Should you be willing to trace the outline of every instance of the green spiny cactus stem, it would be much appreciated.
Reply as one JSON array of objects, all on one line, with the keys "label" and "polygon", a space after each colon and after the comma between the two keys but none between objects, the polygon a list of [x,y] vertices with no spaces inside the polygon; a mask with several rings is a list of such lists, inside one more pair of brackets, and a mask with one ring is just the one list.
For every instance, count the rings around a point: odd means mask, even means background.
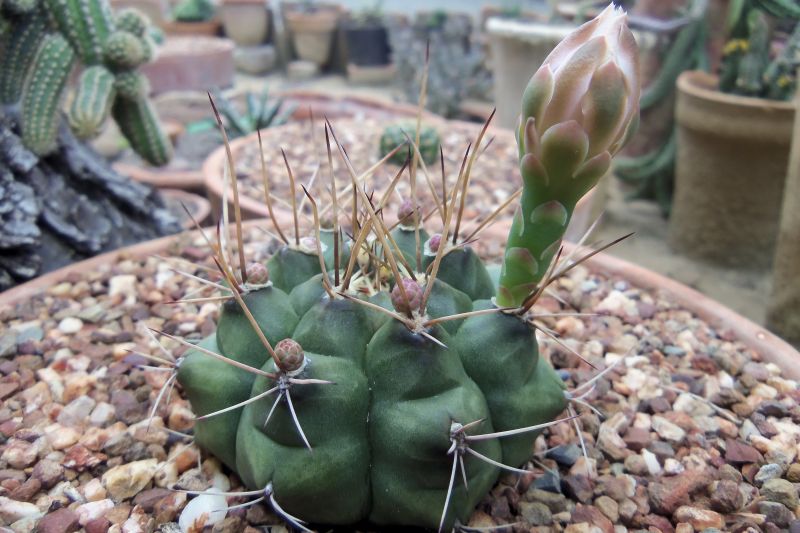
[{"label": "green spiny cactus stem", "polygon": [[[408,138],[414,139],[416,128],[414,124],[397,124],[386,127],[380,139],[380,153],[381,157],[387,155],[399,145],[407,141]],[[440,140],[439,135],[437,131],[433,126],[423,125],[420,132],[419,150],[423,160],[426,165],[430,165],[439,160]],[[406,151],[400,150],[389,160],[396,165],[402,165],[405,161],[408,155]]]},{"label": "green spiny cactus stem", "polygon": [[16,102],[20,99],[29,68],[45,35],[46,23],[42,17],[25,17],[21,20],[14,22],[5,42],[3,54],[3,67],[0,71],[0,101],[4,104],[11,104]]},{"label": "green spiny cactus stem", "polygon": [[79,80],[75,96],[68,114],[68,120],[71,128],[79,138],[89,138],[97,134],[108,115],[115,95],[115,82],[114,75],[103,66],[95,65],[84,70]]},{"label": "green spiny cactus stem", "polygon": [[15,15],[24,15],[33,12],[39,4],[39,0],[4,0],[2,6],[8,13]]},{"label": "green spiny cactus stem", "polygon": [[106,63],[115,68],[130,69],[138,66],[145,62],[146,54],[145,46],[141,38],[130,32],[118,30],[110,34],[104,45],[104,56]]},{"label": "green spiny cactus stem", "polygon": [[123,8],[117,12],[115,18],[116,28],[119,30],[129,32],[139,37],[146,36],[150,22],[146,15],[134,8]]},{"label": "green spiny cactus stem", "polygon": [[156,166],[161,166],[168,162],[172,154],[172,145],[160,126],[157,115],[150,101],[144,98],[131,100],[123,98],[116,98],[112,106],[112,115],[134,151],[149,163]]},{"label": "green spiny cactus stem", "polygon": [[125,71],[115,74],[114,86],[117,93],[118,97],[130,100],[136,100],[148,97],[150,89],[149,81],[145,75],[137,71]]},{"label": "green spiny cactus stem", "polygon": [[[0,103],[7,104],[22,102],[21,126],[24,141],[35,153],[45,153],[54,148],[55,134],[61,115],[61,103],[66,79],[64,75],[74,62],[79,62],[83,71],[76,89],[76,96],[68,113],[68,122],[78,136],[84,139],[95,135],[117,96],[130,102],[119,106],[117,116],[130,116],[134,123],[121,125],[121,129],[134,137],[130,144],[136,150],[142,150],[144,158],[163,165],[171,150],[152,107],[141,103],[149,94],[149,85],[145,77],[133,69],[154,57],[155,46],[150,36],[152,28],[146,18],[135,10],[123,10],[115,20],[107,0],[45,0],[37,4],[34,0],[11,0],[0,3],[0,17],[7,23],[0,39],[0,57],[4,65],[0,72]],[[49,42],[42,55],[42,45],[46,35]],[[29,4],[36,7],[30,9],[18,7]],[[65,54],[62,61],[57,58],[57,54]],[[117,21],[122,26],[118,29],[114,28]]]},{"label": "green spiny cactus stem", "polygon": [[69,42],[77,53],[83,65],[94,65],[103,63],[104,43],[113,29],[113,22],[111,13],[107,2],[99,0],[45,0],[48,12],[52,17],[58,29]]},{"label": "green spiny cactus stem", "polygon": [[31,74],[26,83],[22,105],[22,136],[24,144],[35,153],[42,155],[49,153],[56,145],[57,128],[60,117],[59,109],[63,90],[75,59],[75,53],[66,39],[59,34],[49,34],[42,41],[33,62]]},{"label": "green spiny cactus stem", "polygon": [[[190,348],[175,364],[175,375],[196,413],[195,442],[222,460],[253,491],[242,493],[267,502],[275,512],[300,530],[308,523],[353,527],[366,522],[377,527],[417,527],[450,531],[468,519],[476,504],[487,494],[503,470],[525,473],[536,436],[546,427],[572,419],[557,417],[576,399],[544,356],[540,356],[529,299],[539,294],[540,267],[532,268],[533,253],[546,271],[553,255],[544,252],[560,239],[574,203],[609,167],[611,158],[631,134],[638,111],[639,84],[636,47],[620,13],[612,6],[561,44],[531,81],[525,97],[519,143],[525,188],[498,286],[484,263],[458,234],[463,212],[457,208],[460,195],[465,195],[476,150],[449,194],[445,190],[441,231],[429,237],[419,225],[415,199],[400,204],[397,228],[385,227],[382,214],[391,190],[381,199],[367,197],[331,126],[327,125],[357,194],[350,205],[332,205],[326,237],[320,229],[318,203],[310,194],[315,224],[313,235],[301,238],[297,223],[291,241],[272,220],[283,244],[264,264],[246,263],[241,233],[237,228],[238,259],[221,241],[232,237],[225,221],[213,251],[224,285],[217,330],[196,345],[169,335]],[[334,236],[351,235],[348,243],[329,256],[323,246]],[[339,208],[353,214],[349,230],[339,228]],[[501,295],[518,297],[520,284],[528,289],[518,303],[500,304]],[[331,164],[332,198],[340,196]],[[529,226],[544,234],[532,244]],[[482,146],[485,128],[472,145]],[[573,120],[581,109],[585,123]]]}]

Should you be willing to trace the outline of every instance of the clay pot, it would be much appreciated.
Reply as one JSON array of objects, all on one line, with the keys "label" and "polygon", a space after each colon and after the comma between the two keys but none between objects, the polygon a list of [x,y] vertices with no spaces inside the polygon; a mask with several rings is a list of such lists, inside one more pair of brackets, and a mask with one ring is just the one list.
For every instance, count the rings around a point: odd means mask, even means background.
[{"label": "clay pot", "polygon": [[669,231],[669,243],[675,250],[692,257],[704,259],[726,266],[749,268],[763,268],[771,263],[775,246],[794,118],[794,104],[720,93],[717,89],[717,78],[702,72],[684,72],[678,79],[678,97],[676,111],[678,134],[675,193]]},{"label": "clay pot", "polygon": [[311,9],[307,10],[297,4],[285,4],[284,16],[288,28],[291,33],[292,44],[299,59],[312,62],[321,67],[327,64],[330,58],[333,41],[333,34],[337,27],[340,15],[340,8],[333,4],[315,3]]},{"label": "clay pot", "polygon": [[[169,189],[161,189],[160,193],[170,211],[180,220],[183,228],[187,230],[195,228],[195,220],[198,224],[203,225],[208,222],[211,211],[210,203],[203,197],[183,190]],[[186,213],[186,209],[192,215],[190,216]]]},{"label": "clay pot", "polygon": [[[800,353],[780,338],[715,301],[682,284],[645,269],[603,253],[599,253],[584,263],[590,271],[625,280],[631,284],[647,289],[664,291],[670,295],[676,305],[694,314],[714,328],[735,332],[739,340],[759,354],[764,362],[771,362],[779,366],[784,372],[783,377],[796,380],[800,379]],[[172,236],[142,243],[97,256],[49,273],[0,294],[0,307],[13,305],[71,277],[76,273],[86,272],[101,265],[112,265],[120,258],[140,258],[155,254],[168,255],[170,249],[181,237]],[[267,227],[269,223],[263,219],[246,223],[245,227],[254,226]],[[569,253],[573,247],[566,242],[565,253]]]},{"label": "clay pot", "polygon": [[221,5],[220,12],[225,35],[235,42],[237,46],[256,46],[266,42],[270,31],[271,15],[267,0],[224,0]]},{"label": "clay pot", "polygon": [[[796,115],[788,176],[785,186],[781,217],[773,269],[772,290],[767,313],[767,325],[774,331],[797,346],[800,346],[800,276],[800,115]],[[794,101],[800,107],[800,91]]]},{"label": "clay pot", "polygon": [[213,19],[209,21],[190,22],[170,21],[164,22],[164,30],[168,35],[187,36],[207,36],[212,37],[218,35],[221,28],[221,22],[217,19]]},{"label": "clay pot", "polygon": [[196,36],[169,37],[160,48],[156,60],[141,67],[141,71],[147,76],[151,86],[151,94],[158,94],[169,91],[191,90],[206,91],[212,87],[224,88],[232,85],[234,77],[234,63],[233,58],[234,44],[230,39]]}]

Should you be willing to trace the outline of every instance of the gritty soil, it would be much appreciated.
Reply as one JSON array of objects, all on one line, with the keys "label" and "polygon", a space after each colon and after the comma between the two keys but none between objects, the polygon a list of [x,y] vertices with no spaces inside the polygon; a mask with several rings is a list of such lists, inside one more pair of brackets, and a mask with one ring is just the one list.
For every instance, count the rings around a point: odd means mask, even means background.
[{"label": "gritty soil", "polygon": [[[540,322],[560,334],[569,350],[542,336],[542,356],[550,358],[571,390],[598,373],[569,351],[573,350],[600,370],[623,360],[601,378],[585,400],[604,416],[575,403],[588,456],[583,457],[575,425],[559,424],[539,437],[532,452],[529,475],[506,475],[475,511],[468,525],[517,532],[752,532],[797,531],[800,423],[797,383],[781,377],[781,370],[738,341],[735,331],[716,330],[677,305],[669,294],[632,286],[623,279],[601,277],[580,266],[556,284],[557,298],[543,298],[538,313],[594,313],[580,316],[542,317]],[[195,340],[214,332],[217,303],[170,305],[200,288],[199,283],[176,274],[171,266],[208,278],[209,254],[201,238],[185,234],[161,254],[168,259],[124,257],[98,268],[78,269],[53,286],[0,309],[0,522],[15,531],[67,532],[83,528],[88,532],[178,532],[175,522],[191,497],[168,487],[202,490],[222,474],[235,490],[241,483],[176,432],[192,433],[192,413],[179,388],[160,403],[151,422],[147,416],[170,373],[141,369],[148,361],[130,350],[159,355],[159,347],[143,332],[143,325]],[[217,532],[287,531],[270,509],[260,504],[232,511],[210,530]],[[260,230],[246,230],[248,258],[264,260],[271,247]],[[184,348],[164,337],[162,345],[177,357]],[[231,506],[247,500],[230,497]]]}]

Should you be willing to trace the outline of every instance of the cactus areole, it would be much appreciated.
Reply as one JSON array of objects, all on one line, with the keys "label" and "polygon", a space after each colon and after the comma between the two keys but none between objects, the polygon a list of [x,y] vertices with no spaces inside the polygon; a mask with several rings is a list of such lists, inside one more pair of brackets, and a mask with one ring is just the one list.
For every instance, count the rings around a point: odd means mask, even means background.
[{"label": "cactus areole", "polygon": [[[640,89],[635,44],[622,12],[611,6],[597,18],[580,27],[554,50],[532,79],[524,95],[519,133],[520,163],[524,184],[497,287],[483,262],[458,234],[469,171],[478,150],[469,151],[455,187],[439,204],[442,228],[431,240],[419,225],[390,226],[378,215],[390,193],[369,199],[362,186],[348,188],[349,205],[320,205],[310,196],[316,222],[314,239],[282,238],[285,244],[263,265],[252,264],[238,270],[236,253],[216,252],[226,289],[216,332],[191,348],[181,360],[176,375],[196,414],[195,441],[235,471],[256,497],[298,529],[323,525],[407,526],[448,532],[467,522],[477,503],[486,496],[504,469],[523,473],[537,435],[547,426],[573,418],[564,414],[572,397],[548,361],[539,355],[530,305],[540,291],[575,204],[607,170],[611,159],[635,129]],[[332,143],[347,166],[351,183],[359,180],[335,134],[335,125],[326,125],[329,159]],[[331,207],[342,211],[333,221],[351,216],[352,228],[319,229],[320,216],[330,218]],[[473,145],[481,147],[483,132]]]}]

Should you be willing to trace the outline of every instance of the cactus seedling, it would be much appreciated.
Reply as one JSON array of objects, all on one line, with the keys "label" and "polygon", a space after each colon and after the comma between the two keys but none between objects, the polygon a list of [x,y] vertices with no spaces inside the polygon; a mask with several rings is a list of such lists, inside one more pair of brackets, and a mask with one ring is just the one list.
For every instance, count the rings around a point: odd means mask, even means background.
[{"label": "cactus seedling", "polygon": [[106,0],[61,0],[22,1],[0,3],[0,20],[10,28],[3,33],[0,54],[5,66],[0,72],[0,99],[3,104],[21,103],[20,123],[24,144],[38,155],[48,155],[56,146],[56,137],[67,79],[73,65],[78,62],[83,67],[74,98],[67,114],[67,121],[78,138],[96,137],[109,114],[123,121],[120,125],[132,148],[152,164],[161,165],[167,162],[171,154],[171,147],[147,98],[149,87],[136,68],[152,58],[154,46],[148,35],[149,21],[135,10],[124,10],[114,17]]},{"label": "cactus seedling", "polygon": [[[396,124],[386,127],[380,138],[380,155],[384,156],[389,153],[399,145],[405,142],[407,138],[413,138],[416,130],[414,124]],[[437,131],[433,126],[425,125],[420,130],[420,136],[418,148],[422,158],[426,165],[431,165],[437,161],[439,157],[440,145],[440,139]],[[405,162],[406,154],[402,151],[398,151],[390,160],[394,164],[401,165]]]},{"label": "cactus seedling", "polygon": [[[558,263],[558,244],[574,203],[598,179],[635,126],[639,88],[635,44],[620,12],[612,6],[557,47],[527,87],[519,133],[520,163],[525,181],[497,288],[484,263],[468,245],[487,225],[462,236],[463,200],[474,160],[484,142],[488,121],[466,154],[455,186],[440,199],[441,226],[435,236],[423,239],[419,221],[390,230],[381,215],[405,166],[381,198],[369,196],[362,183],[368,172],[359,175],[329,121],[324,124],[331,194],[335,200],[341,191],[330,160],[336,150],[349,177],[350,206],[335,202],[322,208],[308,190],[303,191],[313,211],[314,233],[307,242],[301,237],[297,211],[292,239],[272,220],[282,245],[264,266],[248,265],[244,259],[237,190],[234,186],[235,239],[230,238],[225,217],[212,250],[222,281],[202,283],[223,293],[217,331],[196,345],[164,333],[189,347],[175,374],[196,412],[195,442],[233,468],[251,490],[228,494],[266,502],[297,529],[308,530],[307,524],[409,526],[450,531],[466,521],[478,501],[490,490],[502,470],[524,472],[537,434],[550,425],[575,419],[569,402],[581,402],[592,382],[569,392],[548,361],[538,353],[537,324],[532,306],[550,283],[576,263]],[[326,256],[319,221],[331,209],[333,254]],[[418,217],[414,186],[409,203],[401,205],[401,223]],[[339,225],[349,215],[349,229]]]}]

